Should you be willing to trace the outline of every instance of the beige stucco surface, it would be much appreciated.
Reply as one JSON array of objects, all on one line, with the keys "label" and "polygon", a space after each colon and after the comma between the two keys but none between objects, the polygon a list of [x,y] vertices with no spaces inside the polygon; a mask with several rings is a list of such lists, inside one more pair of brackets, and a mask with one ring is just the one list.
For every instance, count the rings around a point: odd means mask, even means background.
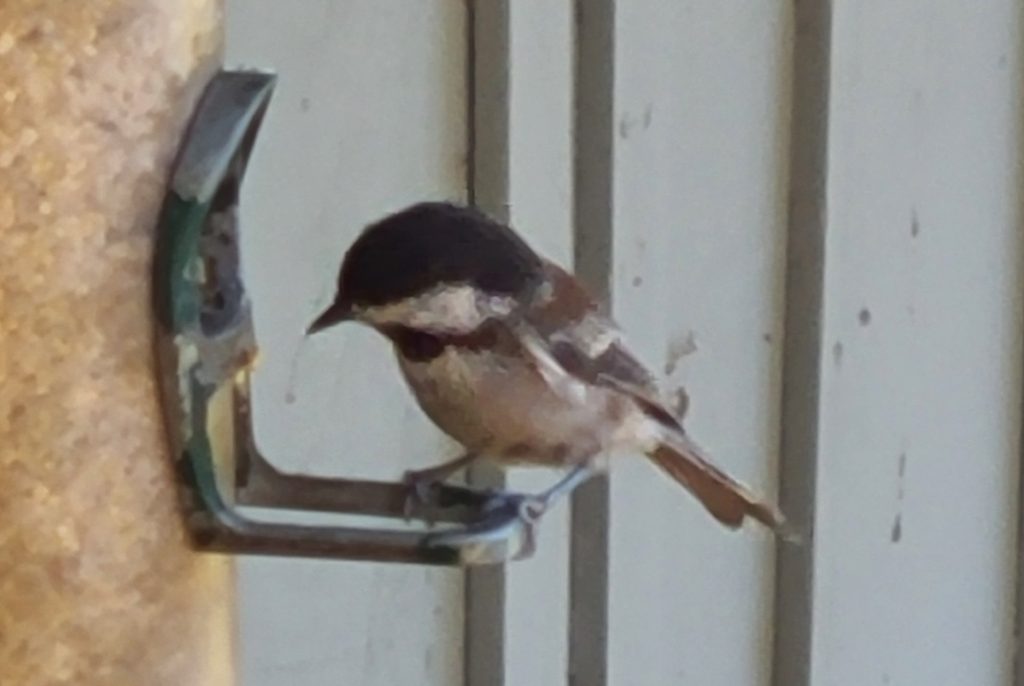
[{"label": "beige stucco surface", "polygon": [[228,559],[191,552],[180,526],[153,376],[149,284],[155,218],[176,144],[202,83],[220,59],[220,3],[215,0],[95,0],[72,2],[5,0],[0,5],[0,684],[223,685],[232,683],[232,570]]}]

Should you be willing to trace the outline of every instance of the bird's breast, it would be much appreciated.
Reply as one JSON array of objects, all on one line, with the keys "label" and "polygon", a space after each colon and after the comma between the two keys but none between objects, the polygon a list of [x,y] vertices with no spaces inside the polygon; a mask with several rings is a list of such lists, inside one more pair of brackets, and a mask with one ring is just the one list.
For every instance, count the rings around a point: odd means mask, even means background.
[{"label": "bird's breast", "polygon": [[401,353],[398,357],[404,376],[423,410],[439,427],[470,450],[505,460],[560,464],[585,458],[609,448],[624,411],[622,398],[603,389],[588,387],[576,402],[554,392],[527,361],[517,356],[498,353],[487,349],[471,349],[448,346],[428,359],[415,359]]}]

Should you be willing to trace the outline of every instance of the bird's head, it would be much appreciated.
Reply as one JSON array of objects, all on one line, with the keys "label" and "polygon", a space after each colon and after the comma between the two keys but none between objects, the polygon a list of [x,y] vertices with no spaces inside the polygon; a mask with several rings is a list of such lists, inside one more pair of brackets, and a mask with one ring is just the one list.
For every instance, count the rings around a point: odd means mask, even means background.
[{"label": "bird's head", "polygon": [[368,226],[351,246],[342,260],[334,302],[309,326],[308,335],[345,321],[355,320],[382,330],[396,326],[426,331],[460,333],[471,331],[489,317],[505,315],[530,298],[543,279],[543,261],[513,230],[474,209],[441,202],[416,204]]}]

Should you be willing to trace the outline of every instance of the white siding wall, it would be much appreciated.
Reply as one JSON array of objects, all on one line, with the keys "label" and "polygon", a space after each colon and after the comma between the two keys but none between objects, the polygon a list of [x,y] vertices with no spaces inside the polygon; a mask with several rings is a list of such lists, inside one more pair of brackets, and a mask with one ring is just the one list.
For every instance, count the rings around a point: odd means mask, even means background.
[{"label": "white siding wall", "polygon": [[[803,317],[785,283],[811,231],[793,207],[792,188],[820,188],[824,245],[820,363],[798,371],[821,396],[799,423],[817,449],[805,459],[813,488],[792,490],[814,509],[804,558],[811,583],[787,590],[812,610],[805,616],[785,603],[774,612],[776,550],[762,531],[721,531],[687,496],[648,464],[626,455],[614,462],[608,504],[595,500],[586,511],[609,519],[607,626],[571,627],[569,537],[584,538],[589,522],[571,522],[564,506],[548,517],[538,558],[506,568],[501,601],[482,617],[495,628],[494,663],[474,661],[472,686],[566,686],[572,646],[615,686],[699,685],[828,686],[894,685],[1005,686],[1012,683],[1017,577],[1024,267],[1021,215],[1024,54],[1024,8],[1018,0],[862,0],[834,4],[830,23],[809,22],[814,3],[627,0],[582,0],[597,22],[615,16],[606,58],[615,71],[604,94],[573,88],[602,88],[597,59],[574,63],[577,45],[594,31],[567,0],[494,0],[474,10],[464,0],[228,0],[229,63],[274,67],[282,76],[245,185],[246,255],[264,358],[255,389],[260,440],[279,466],[313,472],[392,478],[456,450],[423,419],[402,386],[385,345],[368,333],[351,328],[300,345],[301,331],[328,298],[341,252],[365,222],[418,198],[467,198],[471,188],[508,207],[510,219],[540,250],[567,263],[601,237],[574,219],[574,187],[602,173],[572,141],[601,139],[600,117],[574,117],[573,101],[610,103],[611,264],[590,279],[610,291],[614,310],[639,352],[672,390],[684,384],[691,400],[686,425],[733,474],[770,494],[801,465],[779,454],[786,389],[799,365],[783,323]],[[465,602],[462,572],[357,563],[248,559],[240,565],[243,685],[453,685],[463,682]],[[499,101],[475,102],[478,129],[496,106],[507,115],[505,180],[472,177],[470,33],[475,22],[508,31],[507,55],[487,66],[502,83]],[[814,110],[801,84],[816,70],[827,87],[827,136],[791,128],[791,113]],[[818,64],[797,49],[808,31],[819,31],[832,61]],[[551,474],[515,472],[510,485],[533,490],[549,483]],[[825,162],[813,184],[796,179],[816,153]],[[773,674],[773,664],[802,662],[810,667]],[[593,676],[572,686],[606,686]]]},{"label": "white siding wall", "polygon": [[[255,305],[255,323],[265,363],[256,375],[255,407],[259,441],[279,466],[319,473],[398,478],[403,471],[457,451],[418,412],[396,372],[389,348],[369,332],[355,327],[302,342],[302,334],[312,317],[330,301],[340,255],[364,224],[387,212],[424,197],[466,197],[466,11],[463,3],[444,0],[406,2],[366,0],[234,0],[228,3],[228,63],[275,68],[281,77],[246,180],[242,207],[247,239],[245,258]],[[456,570],[348,563],[246,559],[240,565],[242,683],[246,686],[394,685],[399,684],[448,685],[462,678],[462,574]]]},{"label": "white siding wall", "polygon": [[[510,59],[509,88],[509,191],[510,219],[538,250],[564,264],[572,264],[572,80],[573,68],[571,3],[554,3],[549,0],[517,0],[509,4]],[[564,503],[551,513],[540,537],[540,551],[534,559],[509,567],[505,617],[507,641],[503,674],[506,684],[563,684],[568,661],[568,563],[569,507]],[[549,486],[557,476],[546,470],[517,469],[509,477],[509,487],[534,493]]]},{"label": "white siding wall", "polygon": [[[786,99],[789,60],[786,11],[777,3],[726,3],[710,0],[665,3],[647,0],[619,4],[617,19],[616,72],[615,209],[612,293],[614,311],[638,350],[671,389],[684,385],[691,400],[685,426],[733,473],[761,491],[773,493],[778,435],[780,336],[786,241],[785,235]],[[628,685],[641,664],[651,682],[718,686],[768,683],[773,552],[771,537],[759,530],[726,533],[696,502],[647,461],[623,455],[611,478],[610,683]]]},{"label": "white siding wall", "polygon": [[1011,672],[1020,419],[1022,251],[1021,202],[1021,3],[1009,0],[970,3],[918,1],[840,3],[835,14],[830,182],[829,238],[827,242],[825,344],[829,349],[823,369],[817,580],[815,678],[823,686],[850,684],[1008,684]]}]

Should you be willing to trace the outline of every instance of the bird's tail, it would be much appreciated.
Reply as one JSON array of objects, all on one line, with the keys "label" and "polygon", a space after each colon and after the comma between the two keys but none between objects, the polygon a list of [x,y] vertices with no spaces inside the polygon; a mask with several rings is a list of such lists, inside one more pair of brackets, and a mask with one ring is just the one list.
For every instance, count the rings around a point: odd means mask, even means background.
[{"label": "bird's tail", "polygon": [[788,537],[792,535],[786,524],[786,519],[775,505],[756,496],[746,487],[733,479],[713,465],[705,456],[704,451],[685,434],[673,432],[660,446],[648,454],[649,458],[694,495],[715,519],[731,528],[738,528],[748,516],[779,533]]}]

